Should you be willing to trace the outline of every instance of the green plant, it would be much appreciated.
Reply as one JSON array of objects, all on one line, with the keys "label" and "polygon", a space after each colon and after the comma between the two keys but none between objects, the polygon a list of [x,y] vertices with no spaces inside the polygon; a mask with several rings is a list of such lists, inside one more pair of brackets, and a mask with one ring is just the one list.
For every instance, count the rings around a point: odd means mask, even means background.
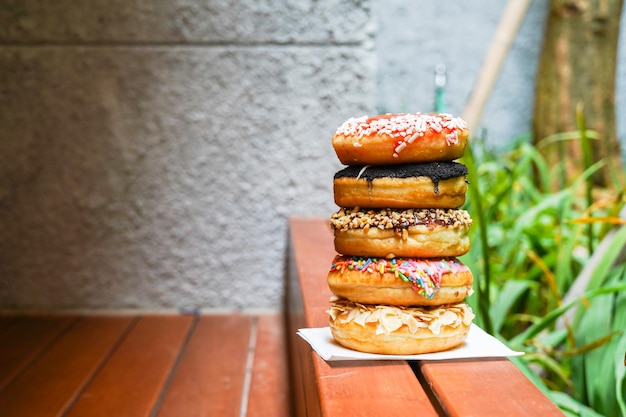
[{"label": "green plant", "polygon": [[509,150],[494,153],[476,139],[462,161],[468,166],[469,191],[466,206],[474,220],[471,251],[462,259],[474,271],[476,295],[467,299],[475,310],[477,323],[515,349],[527,352],[513,361],[569,416],[626,416],[626,373],[623,361],[626,350],[626,262],[623,258],[626,241],[626,227],[619,227],[624,221],[618,214],[625,213],[624,184],[615,183],[611,190],[599,190],[593,187],[592,175],[604,167],[604,161],[592,161],[588,140],[598,137],[595,132],[586,130],[581,117],[578,131],[548,137],[544,143],[566,140],[579,140],[583,151],[582,174],[572,180],[560,177],[561,189],[552,190],[555,178],[563,175],[562,167],[551,167],[527,138],[519,138]]}]

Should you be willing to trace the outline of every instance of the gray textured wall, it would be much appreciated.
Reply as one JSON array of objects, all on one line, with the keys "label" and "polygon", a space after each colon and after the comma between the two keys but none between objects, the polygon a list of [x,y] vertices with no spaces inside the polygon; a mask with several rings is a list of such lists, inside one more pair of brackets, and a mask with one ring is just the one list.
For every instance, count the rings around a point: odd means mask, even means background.
[{"label": "gray textured wall", "polygon": [[[137,0],[26,0],[0,2],[0,308],[199,308],[278,308],[283,292],[283,268],[288,216],[328,216],[335,208],[332,198],[332,175],[339,167],[329,142],[333,132],[345,118],[381,111],[430,111],[434,102],[433,68],[438,62],[448,66],[447,109],[458,115],[468,97],[505,3],[497,0],[431,2],[402,0],[205,1],[181,0],[145,2]],[[533,1],[483,116],[490,142],[498,146],[530,130],[534,76],[547,2]],[[626,102],[623,95],[626,67],[619,65],[618,104]],[[626,130],[626,118],[619,119],[621,133]]]},{"label": "gray textured wall", "polygon": [[328,216],[332,209],[332,174],[339,168],[329,140],[339,123],[352,115],[373,112],[375,97],[375,60],[369,1],[237,2],[157,1],[91,0],[3,2],[0,11],[0,161],[0,307],[68,308],[83,307],[277,308],[281,301],[287,216]]}]

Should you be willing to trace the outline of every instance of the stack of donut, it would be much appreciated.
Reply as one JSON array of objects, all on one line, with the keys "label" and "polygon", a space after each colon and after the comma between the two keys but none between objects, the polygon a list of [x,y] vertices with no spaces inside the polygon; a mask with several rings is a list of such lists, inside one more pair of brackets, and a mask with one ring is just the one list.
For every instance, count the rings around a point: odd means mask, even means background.
[{"label": "stack of donut", "polygon": [[472,222],[468,212],[459,208],[465,203],[467,167],[454,161],[463,155],[469,133],[465,121],[446,114],[389,114],[372,117],[350,118],[338,128],[332,139],[332,145],[341,163],[347,166],[334,175],[334,199],[340,209],[331,216],[330,223],[334,233],[335,256],[328,275],[328,284],[333,294],[329,311],[329,323],[333,337],[339,344],[358,351],[386,354],[418,354],[445,350],[463,344],[474,316],[470,308],[463,300],[472,293],[473,276],[469,268],[456,258],[469,250],[468,230]]}]

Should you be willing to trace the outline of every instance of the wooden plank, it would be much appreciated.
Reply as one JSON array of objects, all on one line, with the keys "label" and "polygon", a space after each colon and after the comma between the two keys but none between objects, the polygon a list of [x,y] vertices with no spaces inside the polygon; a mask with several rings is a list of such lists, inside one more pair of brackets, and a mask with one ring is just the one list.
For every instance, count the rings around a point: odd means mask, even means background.
[{"label": "wooden plank", "polygon": [[0,336],[0,390],[7,386],[13,379],[35,359],[64,331],[76,321],[76,317],[56,316],[26,316],[7,328]]},{"label": "wooden plank", "polygon": [[458,416],[479,415],[483,417],[532,417],[539,416],[546,417],[563,415],[559,408],[546,397],[508,359],[489,359],[485,360],[432,362],[424,362],[419,365],[422,373],[449,416]]},{"label": "wooden plank", "polygon": [[328,224],[320,219],[290,219],[293,263],[296,269],[294,278],[298,278],[301,289],[301,296],[306,325],[310,327],[320,327],[328,325],[328,317],[326,311],[329,306],[330,290],[327,284],[327,275],[331,264],[336,253],[334,249],[332,233]]},{"label": "wooden plank", "polygon": [[0,316],[0,335],[5,331],[11,327],[13,325],[19,321],[19,317],[18,316],[10,315],[4,315]]},{"label": "wooden plank", "polygon": [[4,417],[19,417],[31,415],[41,417],[61,415],[74,397],[98,368],[132,321],[130,317],[87,317],[80,320],[60,338],[25,371],[0,393],[0,414]]},{"label": "wooden plank", "polygon": [[251,383],[246,416],[251,417],[263,417],[267,416],[280,417],[287,417],[291,415],[289,398],[289,384],[284,326],[284,318],[282,314],[274,314],[272,315],[259,315],[257,323],[257,330]]},{"label": "wooden plank", "polygon": [[314,357],[310,347],[304,340],[296,335],[298,329],[307,327],[303,304],[301,288],[296,265],[293,259],[293,247],[291,253],[288,264],[287,301],[288,314],[287,335],[289,350],[289,356],[292,385],[291,390],[293,399],[292,404],[294,415],[299,416],[316,417],[321,416],[320,402],[317,384],[314,380],[315,371],[313,365]]},{"label": "wooden plank", "polygon": [[149,316],[141,317],[109,359],[86,387],[67,414],[68,417],[90,416],[95,417],[118,416],[149,417],[176,361],[185,341],[193,320],[192,316],[175,315],[177,316]]},{"label": "wooden plank", "polygon": [[199,318],[167,391],[164,396],[158,413],[158,417],[179,416],[191,417],[200,416],[239,416],[244,383],[252,320],[251,316],[241,315],[216,316],[204,315]]},{"label": "wooden plank", "polygon": [[[437,413],[410,367],[406,361],[366,361],[335,363],[331,364],[324,361],[309,349],[304,355],[298,348],[294,353],[302,355],[295,360],[312,362],[312,375],[307,369],[307,364],[300,367],[302,384],[315,383],[318,395],[321,414],[327,417],[352,415],[367,416],[391,415],[396,416],[437,416]],[[335,254],[332,235],[327,223],[322,219],[289,219],[291,251],[289,262],[291,273],[289,279],[292,288],[299,284],[306,327],[320,327],[328,325],[327,311],[330,294],[326,280],[328,269]],[[298,301],[290,289],[290,315],[297,315]],[[316,405],[308,402],[315,399],[305,396],[306,406],[314,409]],[[312,388],[305,387],[298,388],[305,393]],[[314,410],[312,415],[320,415]]]}]

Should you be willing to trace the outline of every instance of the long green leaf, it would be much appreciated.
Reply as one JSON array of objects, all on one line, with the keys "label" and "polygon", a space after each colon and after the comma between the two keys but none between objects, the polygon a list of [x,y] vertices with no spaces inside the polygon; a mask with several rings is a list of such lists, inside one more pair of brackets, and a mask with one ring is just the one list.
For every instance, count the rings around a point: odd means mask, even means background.
[{"label": "long green leaf", "polygon": [[565,393],[561,392],[552,391],[548,395],[556,405],[558,405],[564,412],[568,412],[570,415],[586,417],[608,417],[601,414],[581,403]]},{"label": "long green leaf", "polygon": [[[576,110],[576,116],[579,134],[581,139],[580,143],[583,156],[584,169],[587,170],[593,165],[593,157],[591,145],[589,141],[589,138],[586,133],[586,129],[582,103],[578,103]],[[587,207],[590,207],[593,203],[592,191],[593,187],[593,182],[591,178],[587,178],[585,182],[585,195],[587,202]],[[587,228],[588,249],[591,254],[593,251],[593,228],[590,224]]]},{"label": "long green leaf", "polygon": [[510,340],[511,344],[515,346],[522,346],[525,342],[529,340],[551,325],[568,310],[585,299],[591,299],[600,295],[613,293],[621,291],[626,291],[626,284],[616,286],[599,288],[587,292],[581,297],[553,310],[544,317],[534,323],[526,330]]},{"label": "long green leaf", "polygon": [[537,285],[535,282],[527,280],[510,280],[505,282],[495,302],[491,305],[490,312],[495,333],[499,333],[500,329],[512,306],[518,301],[521,296],[531,288]]},{"label": "long green leaf", "polygon": [[591,290],[600,287],[606,278],[610,269],[612,268],[615,261],[626,245],[626,227],[619,227],[613,237],[613,240],[610,246],[602,257],[588,284],[587,289]]},{"label": "long green leaf", "polygon": [[[580,131],[576,130],[578,131],[573,131],[558,133],[548,136],[540,141],[537,145],[537,147],[541,148],[558,142],[576,140],[580,140]],[[585,133],[586,136],[591,139],[598,139],[599,135],[597,131],[591,130],[586,130]]]},{"label": "long green leaf", "polygon": [[[626,417],[626,293],[619,293],[616,297],[615,307],[613,317],[613,330],[623,330],[622,336],[612,342],[614,349],[615,389],[615,395],[622,417]],[[626,265],[621,266],[621,272],[618,277],[621,282],[626,282]]]},{"label": "long green leaf", "polygon": [[541,366],[542,368],[551,372],[563,382],[566,386],[570,387],[572,384],[570,379],[560,364],[557,360],[547,355],[543,354],[527,354],[524,358],[525,361],[531,363],[535,363]]},{"label": "long green leaf", "polygon": [[[620,414],[624,415],[620,410],[624,401],[623,378],[619,372],[623,372],[623,356],[626,351],[626,346],[621,346],[626,328],[626,291],[612,294],[607,294],[590,300],[581,319],[577,324],[577,343],[588,345],[605,341],[604,345],[583,355],[581,363],[586,372],[573,374],[572,380],[579,391],[586,391],[585,401],[598,411],[611,416]],[[626,265],[622,264],[610,271],[604,285],[611,286],[626,284]]]},{"label": "long green leaf", "polygon": [[[616,383],[615,390],[615,394],[622,417],[626,417],[626,333],[624,333],[618,342],[614,357],[615,363],[615,377]],[[624,365],[620,364],[622,360],[624,360]],[[622,352],[624,352],[623,357]]]}]

